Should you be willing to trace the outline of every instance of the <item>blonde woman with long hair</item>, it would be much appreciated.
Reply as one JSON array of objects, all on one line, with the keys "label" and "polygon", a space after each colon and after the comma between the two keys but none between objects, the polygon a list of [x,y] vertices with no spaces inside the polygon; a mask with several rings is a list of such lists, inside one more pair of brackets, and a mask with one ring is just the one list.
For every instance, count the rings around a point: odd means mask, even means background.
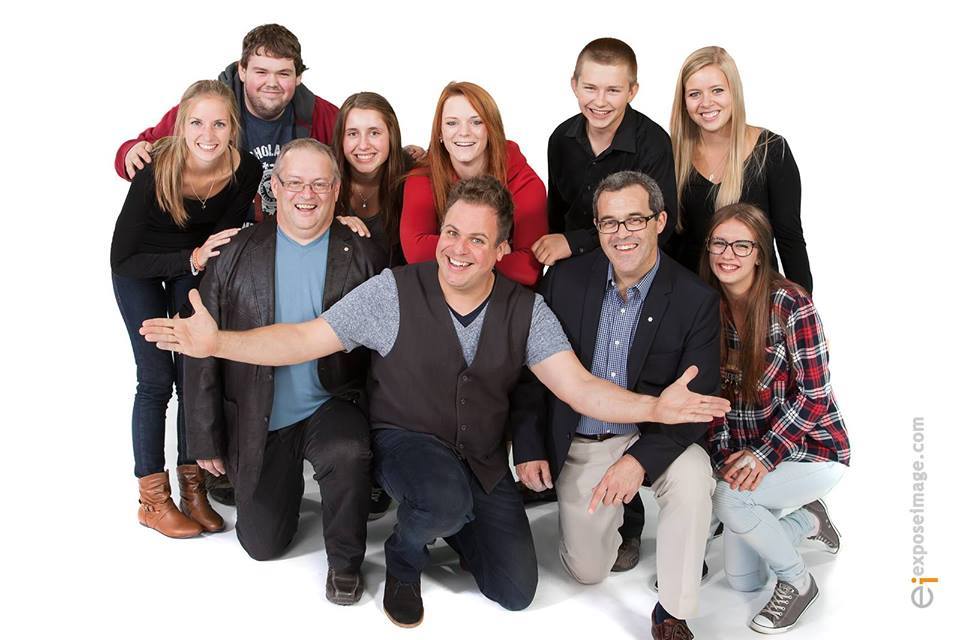
[{"label": "blonde woman with long hair", "polygon": [[734,60],[722,47],[711,46],[699,49],[688,56],[684,62],[677,82],[671,117],[671,130],[680,213],[679,231],[671,242],[670,253],[685,266],[696,273],[707,235],[708,225],[714,211],[732,203],[745,202],[757,206],[769,216],[777,251],[768,256],[774,269],[778,269],[777,254],[787,277],[811,293],[813,284],[801,222],[800,209],[801,189],[799,171],[786,140],[774,132],[747,124],[742,83]]},{"label": "blonde woman with long hair", "polygon": [[[111,247],[111,267],[115,296],[133,348],[137,374],[137,384],[132,421],[135,469],[140,491],[139,523],[170,537],[180,538],[223,530],[224,522],[208,503],[199,466],[187,455],[183,409],[183,368],[180,356],[157,350],[137,332],[145,318],[175,315],[187,301],[187,293],[199,282],[199,273],[239,229],[246,217],[262,175],[262,166],[252,155],[238,151],[239,117],[233,93],[223,82],[205,80],[191,84],[181,99],[173,134],[153,145],[151,162],[135,174],[116,224]],[[165,412],[175,384],[178,397],[178,475],[180,487],[180,508],[174,505],[164,459]]]}]

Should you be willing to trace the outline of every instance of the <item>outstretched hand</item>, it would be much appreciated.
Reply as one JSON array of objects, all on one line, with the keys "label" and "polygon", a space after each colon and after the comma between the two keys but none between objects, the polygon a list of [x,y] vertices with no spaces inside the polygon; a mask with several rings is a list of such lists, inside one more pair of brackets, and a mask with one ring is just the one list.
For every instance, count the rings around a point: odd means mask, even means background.
[{"label": "outstretched hand", "polygon": [[189,299],[194,309],[194,314],[189,318],[152,318],[144,321],[139,332],[149,342],[156,343],[158,348],[198,358],[210,356],[216,352],[218,336],[218,328],[216,322],[203,305],[198,290],[193,288],[189,293]]},{"label": "outstretched hand", "polygon": [[708,422],[717,417],[721,417],[731,410],[731,406],[728,400],[718,397],[702,395],[688,390],[688,384],[698,375],[698,368],[690,365],[677,380],[663,391],[659,397],[654,409],[653,421],[667,424]]}]

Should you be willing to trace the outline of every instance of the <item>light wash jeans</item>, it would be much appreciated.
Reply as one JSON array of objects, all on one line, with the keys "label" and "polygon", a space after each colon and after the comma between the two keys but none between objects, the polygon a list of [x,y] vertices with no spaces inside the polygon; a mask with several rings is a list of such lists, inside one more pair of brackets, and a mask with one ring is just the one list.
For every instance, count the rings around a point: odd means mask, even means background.
[{"label": "light wash jeans", "polygon": [[837,462],[782,462],[763,478],[759,487],[753,491],[733,491],[727,483],[719,480],[713,497],[715,514],[724,524],[723,544],[725,572],[732,587],[740,591],[756,591],[766,584],[771,569],[779,580],[794,583],[803,582],[807,569],[796,547],[803,539],[812,535],[817,523],[815,517],[801,507],[827,494],[843,476],[847,466]]}]

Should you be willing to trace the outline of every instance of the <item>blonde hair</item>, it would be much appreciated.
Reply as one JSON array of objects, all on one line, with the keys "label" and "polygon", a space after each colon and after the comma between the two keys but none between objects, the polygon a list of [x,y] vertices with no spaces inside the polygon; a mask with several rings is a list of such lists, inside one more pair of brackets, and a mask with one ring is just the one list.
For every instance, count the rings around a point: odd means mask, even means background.
[{"label": "blonde hair", "polygon": [[[732,57],[722,47],[710,46],[696,50],[687,57],[683,64],[677,81],[670,124],[678,194],[682,193],[694,173],[693,159],[697,146],[701,140],[700,128],[688,116],[685,101],[685,87],[691,76],[707,66],[714,65],[725,75],[732,100],[731,127],[731,140],[719,185],[712,187],[715,191],[714,210],[740,201],[745,178],[750,170],[759,171],[766,160],[766,142],[757,141],[765,147],[755,167],[747,167],[744,161],[749,145],[742,84],[737,67]],[[678,223],[678,229],[682,229],[682,210]]]},{"label": "blonde hair", "polygon": [[169,213],[174,222],[180,227],[185,227],[189,217],[183,202],[183,176],[189,151],[184,134],[184,129],[190,105],[195,100],[206,97],[218,97],[225,103],[229,116],[231,130],[227,157],[232,161],[231,150],[238,147],[240,131],[240,120],[238,107],[232,90],[223,83],[215,80],[201,80],[190,85],[184,93],[180,101],[172,135],[162,138],[155,143],[152,151],[156,197],[160,208]]}]

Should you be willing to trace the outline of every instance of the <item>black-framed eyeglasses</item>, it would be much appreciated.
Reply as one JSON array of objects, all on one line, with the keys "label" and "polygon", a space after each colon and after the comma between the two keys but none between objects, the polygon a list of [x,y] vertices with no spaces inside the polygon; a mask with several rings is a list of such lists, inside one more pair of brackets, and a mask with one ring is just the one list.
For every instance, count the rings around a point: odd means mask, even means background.
[{"label": "black-framed eyeglasses", "polygon": [[277,176],[278,180],[283,187],[289,191],[294,192],[301,192],[309,186],[315,194],[322,195],[330,193],[335,183],[318,180],[308,183],[298,180],[290,180],[286,181]]},{"label": "black-framed eyeglasses", "polygon": [[642,231],[646,228],[650,220],[658,217],[659,213],[654,213],[646,216],[639,214],[630,214],[625,220],[618,220],[614,218],[604,218],[595,221],[595,225],[599,233],[608,234],[613,234],[618,232],[620,226],[623,225],[629,232]]},{"label": "black-framed eyeglasses", "polygon": [[729,246],[736,257],[747,257],[751,255],[757,245],[756,241],[744,240],[736,240],[732,242],[728,242],[720,238],[710,238],[706,244],[706,249],[708,253],[715,255],[722,255],[726,250]]}]

